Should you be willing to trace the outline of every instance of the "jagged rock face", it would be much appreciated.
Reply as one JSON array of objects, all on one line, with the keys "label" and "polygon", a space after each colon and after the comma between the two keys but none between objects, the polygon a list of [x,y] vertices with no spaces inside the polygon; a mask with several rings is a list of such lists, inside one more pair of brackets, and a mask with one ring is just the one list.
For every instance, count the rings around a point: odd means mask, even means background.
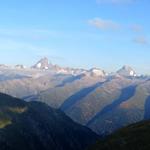
[{"label": "jagged rock face", "polygon": [[45,56],[45,58],[43,58],[35,64],[32,68],[39,69],[45,69],[46,70],[50,68],[50,65],[48,60]]},{"label": "jagged rock face", "polygon": [[44,57],[46,58],[43,58],[35,64],[32,68],[36,69],[49,70],[50,70],[56,73],[57,74],[64,74],[77,75],[81,74],[83,71],[83,69],[79,69],[69,68],[61,67],[58,65],[54,65],[49,63],[48,58]]},{"label": "jagged rock face", "polygon": [[68,75],[72,75],[77,76],[83,74],[86,76],[97,77],[103,77],[107,74],[104,71],[98,68],[93,68],[89,70],[76,68],[65,67],[61,67],[61,66],[49,63],[49,62],[48,58],[44,57],[45,58],[40,59],[37,63],[29,68],[28,68],[25,66],[21,64],[19,64],[13,67],[8,66],[4,65],[0,65],[0,68],[5,69],[35,69],[36,71],[39,70],[47,70],[51,71],[56,74]]},{"label": "jagged rock face", "polygon": [[117,72],[118,74],[124,76],[136,76],[136,72],[129,66],[124,66],[119,70]]}]

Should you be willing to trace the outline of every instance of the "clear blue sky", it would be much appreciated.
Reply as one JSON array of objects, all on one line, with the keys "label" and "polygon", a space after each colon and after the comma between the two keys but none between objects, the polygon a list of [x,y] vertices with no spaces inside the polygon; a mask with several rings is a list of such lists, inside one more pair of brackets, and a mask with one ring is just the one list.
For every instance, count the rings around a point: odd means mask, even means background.
[{"label": "clear blue sky", "polygon": [[150,11],[150,0],[3,0],[0,4],[0,63],[11,64],[15,64],[22,63],[26,65],[31,65],[41,57],[46,56],[53,62],[63,66],[80,67],[88,68],[93,67],[98,67],[110,71],[116,70],[125,64],[133,66],[139,73],[150,73],[150,21],[149,17]]}]

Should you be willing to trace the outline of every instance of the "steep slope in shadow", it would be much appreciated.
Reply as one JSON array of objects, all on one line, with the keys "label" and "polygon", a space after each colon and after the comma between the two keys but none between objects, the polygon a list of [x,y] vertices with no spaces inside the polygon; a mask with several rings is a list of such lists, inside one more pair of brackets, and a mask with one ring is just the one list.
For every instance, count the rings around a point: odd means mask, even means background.
[{"label": "steep slope in shadow", "polygon": [[111,135],[99,141],[93,146],[88,150],[149,150],[150,148],[150,121],[144,121],[134,124],[130,125],[121,129],[117,131]]},{"label": "steep slope in shadow", "polygon": [[100,86],[101,86],[106,82],[99,82],[95,84],[94,85],[83,89],[73,95],[67,99],[65,101],[61,106],[61,108],[60,106],[61,110],[65,111],[66,110],[70,107],[72,106],[77,102],[81,100],[85,97],[90,93]]},{"label": "steep slope in shadow", "polygon": [[150,119],[150,96],[148,96],[145,103],[145,110],[144,119],[146,120]]},{"label": "steep slope in shadow", "polygon": [[99,137],[93,132],[89,129],[74,122],[62,112],[60,110],[54,109],[43,103],[39,102],[26,102],[19,99],[14,98],[4,94],[0,94],[0,150],[84,150],[88,146],[96,141]]},{"label": "steep slope in shadow", "polygon": [[[61,81],[59,78],[55,80],[59,80],[58,84],[51,88],[46,89],[48,90],[43,91],[36,95],[28,98],[28,100],[35,100],[40,101],[46,103],[51,106],[56,108],[60,108],[60,107],[64,102],[64,101],[70,97],[74,94],[83,89],[87,87],[89,87],[99,82],[103,82],[107,79],[103,78],[95,78],[87,76],[85,76],[80,79],[79,78],[76,80],[70,78],[70,75],[68,78],[68,75],[65,79],[64,77]],[[62,85],[62,82],[66,82],[63,87]],[[74,81],[71,81],[72,80]]]},{"label": "steep slope in shadow", "polygon": [[123,89],[122,88],[121,94],[119,98],[113,101],[113,103],[112,103],[109,105],[108,105],[105,107],[92,118],[87,124],[87,126],[88,126],[93,123],[93,121],[97,119],[98,117],[99,119],[101,115],[102,116],[107,113],[110,112],[119,106],[122,102],[126,101],[133,96],[134,96],[136,89],[136,85],[132,85],[127,87]]}]

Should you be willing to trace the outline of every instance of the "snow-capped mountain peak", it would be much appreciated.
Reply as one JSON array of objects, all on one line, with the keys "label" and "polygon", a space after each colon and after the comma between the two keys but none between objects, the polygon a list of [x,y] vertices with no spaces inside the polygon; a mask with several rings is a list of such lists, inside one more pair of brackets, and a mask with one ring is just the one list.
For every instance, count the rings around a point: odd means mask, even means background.
[{"label": "snow-capped mountain peak", "polygon": [[117,74],[124,76],[137,76],[136,72],[129,66],[126,65],[124,66],[120,69],[117,71]]},{"label": "snow-capped mountain peak", "polygon": [[105,72],[102,70],[98,68],[93,68],[88,71],[90,72],[92,76],[103,76],[101,77],[105,76]]},{"label": "snow-capped mountain peak", "polygon": [[80,73],[86,75],[84,76],[97,77],[102,77],[106,76],[106,73],[102,70],[98,68],[93,68],[89,70],[85,70]]},{"label": "snow-capped mountain peak", "polygon": [[36,63],[32,68],[39,69],[45,69],[45,70],[49,69],[51,64],[49,64],[48,58],[45,57],[43,58]]}]

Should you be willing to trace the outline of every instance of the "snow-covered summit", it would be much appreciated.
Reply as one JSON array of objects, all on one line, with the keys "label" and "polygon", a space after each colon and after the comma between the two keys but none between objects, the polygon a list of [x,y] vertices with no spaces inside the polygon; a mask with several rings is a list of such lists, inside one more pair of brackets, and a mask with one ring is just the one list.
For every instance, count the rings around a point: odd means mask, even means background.
[{"label": "snow-covered summit", "polygon": [[49,64],[48,58],[45,57],[43,58],[37,62],[33,67],[32,65],[32,68],[37,69],[42,69],[46,70],[50,68],[51,64]]},{"label": "snow-covered summit", "polygon": [[105,76],[105,72],[102,70],[98,68],[93,68],[89,70],[90,74],[93,76],[101,76],[101,77]]},{"label": "snow-covered summit", "polygon": [[134,77],[137,76],[136,72],[129,66],[126,65],[124,66],[120,69],[117,71],[117,74],[124,76],[130,76]]}]

